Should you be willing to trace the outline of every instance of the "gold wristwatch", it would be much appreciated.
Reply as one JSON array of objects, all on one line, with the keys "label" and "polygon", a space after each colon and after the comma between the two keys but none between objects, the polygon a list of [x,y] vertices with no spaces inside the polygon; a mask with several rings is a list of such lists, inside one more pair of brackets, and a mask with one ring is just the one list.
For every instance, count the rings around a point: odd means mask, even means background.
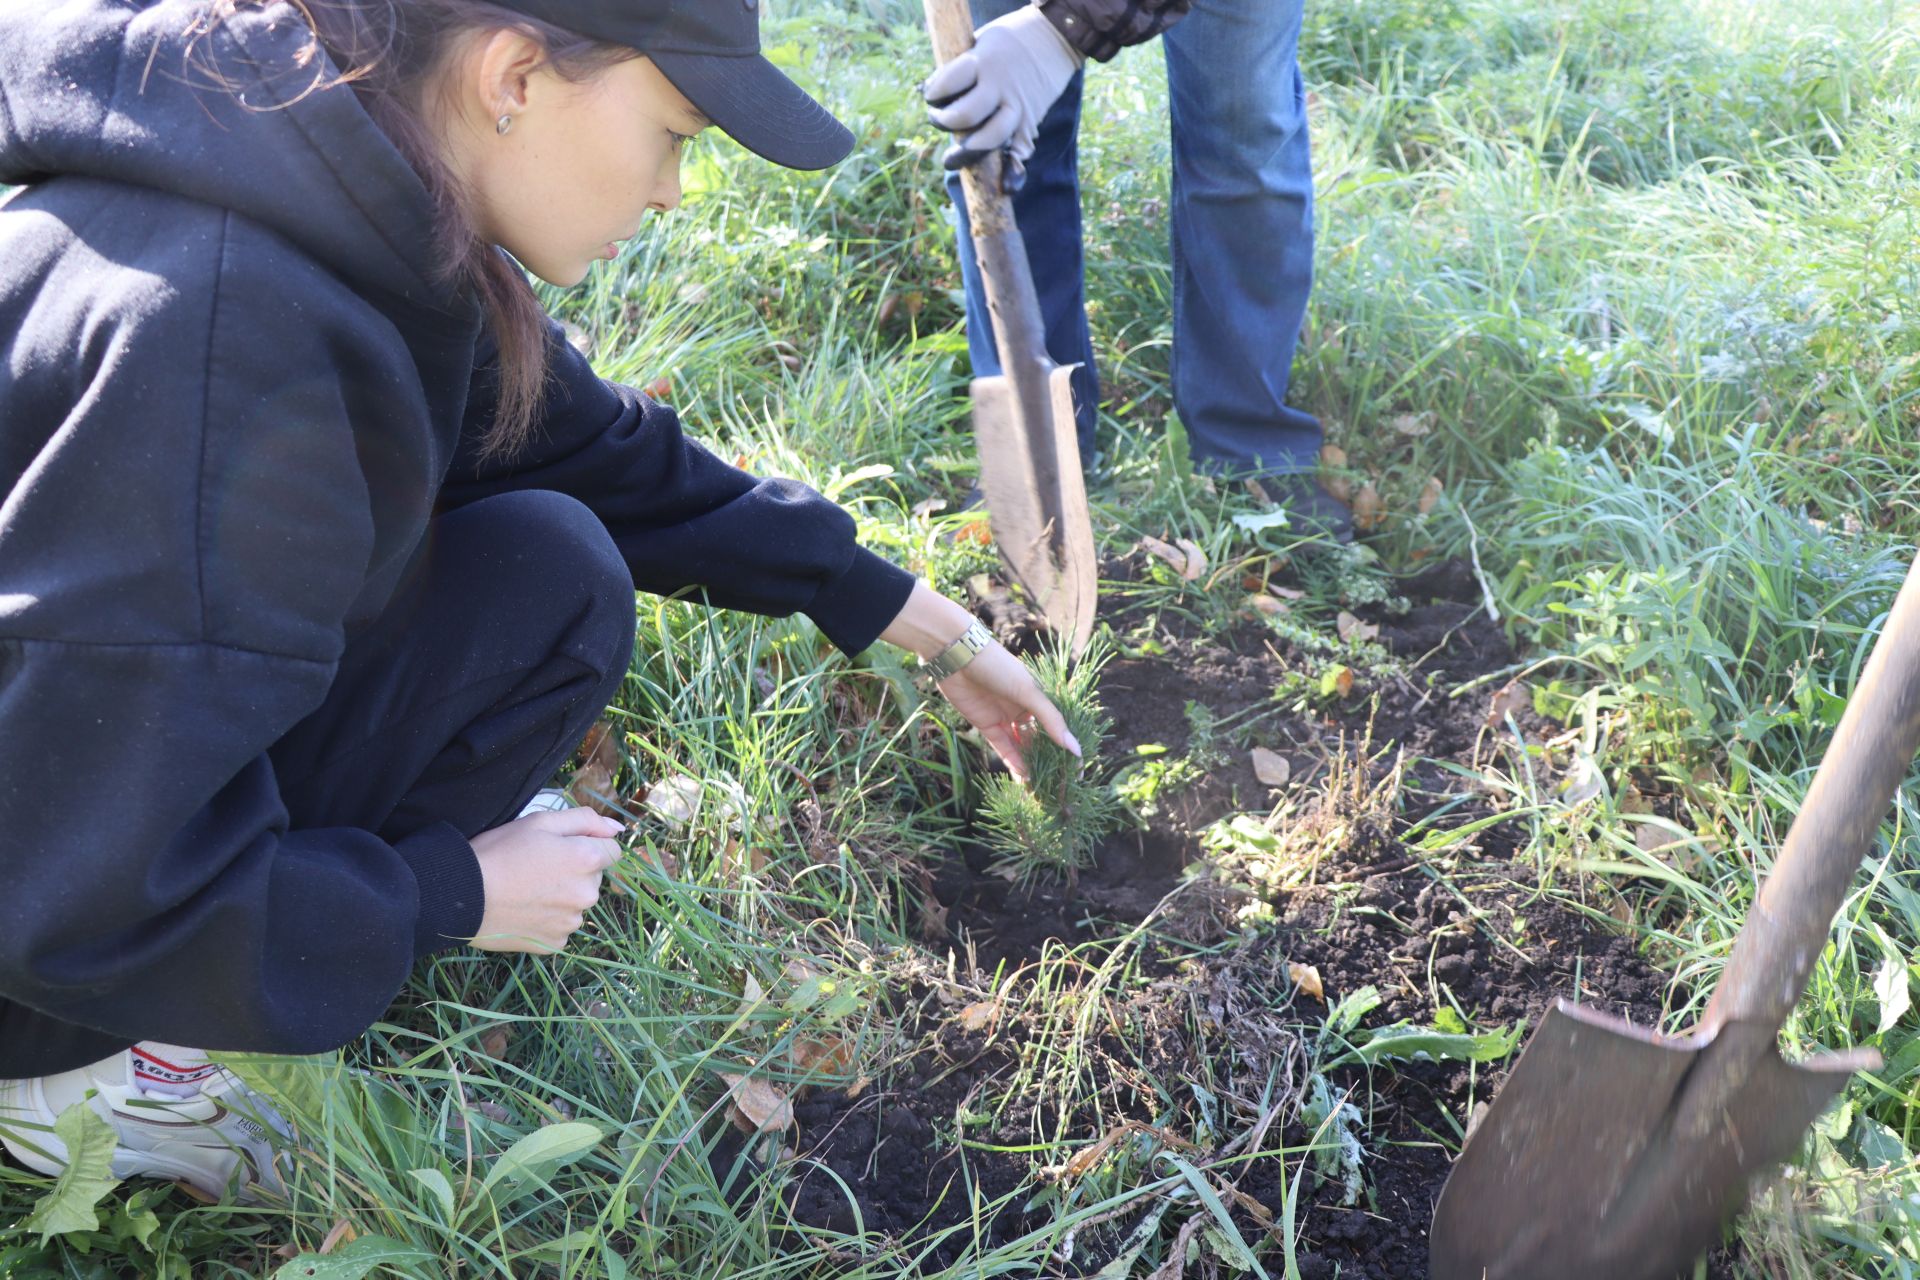
[{"label": "gold wristwatch", "polygon": [[970,663],[978,654],[994,642],[993,634],[977,618],[955,642],[937,655],[921,664],[938,682],[955,674]]}]

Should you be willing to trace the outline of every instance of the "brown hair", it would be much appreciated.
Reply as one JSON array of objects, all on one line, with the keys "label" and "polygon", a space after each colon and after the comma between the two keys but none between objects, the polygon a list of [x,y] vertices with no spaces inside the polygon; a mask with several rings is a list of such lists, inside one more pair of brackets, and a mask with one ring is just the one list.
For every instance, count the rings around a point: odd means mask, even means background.
[{"label": "brown hair", "polygon": [[[482,445],[487,456],[509,455],[525,443],[535,426],[547,376],[545,313],[518,265],[476,233],[466,193],[441,158],[436,133],[437,110],[463,36],[502,29],[518,31],[544,46],[549,67],[566,79],[580,81],[637,54],[632,48],[593,40],[484,0],[290,0],[315,34],[308,54],[322,71],[309,92],[350,85],[367,111],[421,177],[435,207],[436,271],[444,282],[477,294],[498,350],[496,413]],[[271,0],[211,0],[214,21],[240,9],[263,6]],[[317,55],[324,49],[338,75],[327,77]]]}]

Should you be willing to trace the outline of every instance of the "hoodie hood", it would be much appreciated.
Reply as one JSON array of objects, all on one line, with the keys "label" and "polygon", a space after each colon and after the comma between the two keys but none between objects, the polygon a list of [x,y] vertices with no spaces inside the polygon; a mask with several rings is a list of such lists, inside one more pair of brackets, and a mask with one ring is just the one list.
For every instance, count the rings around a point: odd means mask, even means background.
[{"label": "hoodie hood", "polygon": [[213,24],[205,0],[63,0],[0,0],[0,183],[23,185],[69,174],[144,186],[233,211],[284,237],[362,292],[439,310],[457,309],[451,289],[435,282],[432,199],[418,176],[345,85],[329,85],[334,75],[297,11],[286,2],[250,7]]}]

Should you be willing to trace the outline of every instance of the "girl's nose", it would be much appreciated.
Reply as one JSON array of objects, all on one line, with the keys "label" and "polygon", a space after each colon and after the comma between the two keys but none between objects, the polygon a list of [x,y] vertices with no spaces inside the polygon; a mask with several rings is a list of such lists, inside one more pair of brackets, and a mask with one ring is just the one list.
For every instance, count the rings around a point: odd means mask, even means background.
[{"label": "girl's nose", "polygon": [[682,194],[679,157],[675,155],[669,158],[656,182],[649,208],[661,212],[670,212],[680,206]]}]

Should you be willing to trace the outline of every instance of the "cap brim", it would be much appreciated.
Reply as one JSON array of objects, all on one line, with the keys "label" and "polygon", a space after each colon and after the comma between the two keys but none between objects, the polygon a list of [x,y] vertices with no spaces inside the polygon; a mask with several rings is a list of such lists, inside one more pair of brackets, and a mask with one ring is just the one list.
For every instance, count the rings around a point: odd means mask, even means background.
[{"label": "cap brim", "polygon": [[751,151],[779,165],[799,170],[819,170],[835,165],[849,154],[854,140],[850,131],[762,55],[732,56],[649,51],[649,57],[673,85],[717,127]]}]

